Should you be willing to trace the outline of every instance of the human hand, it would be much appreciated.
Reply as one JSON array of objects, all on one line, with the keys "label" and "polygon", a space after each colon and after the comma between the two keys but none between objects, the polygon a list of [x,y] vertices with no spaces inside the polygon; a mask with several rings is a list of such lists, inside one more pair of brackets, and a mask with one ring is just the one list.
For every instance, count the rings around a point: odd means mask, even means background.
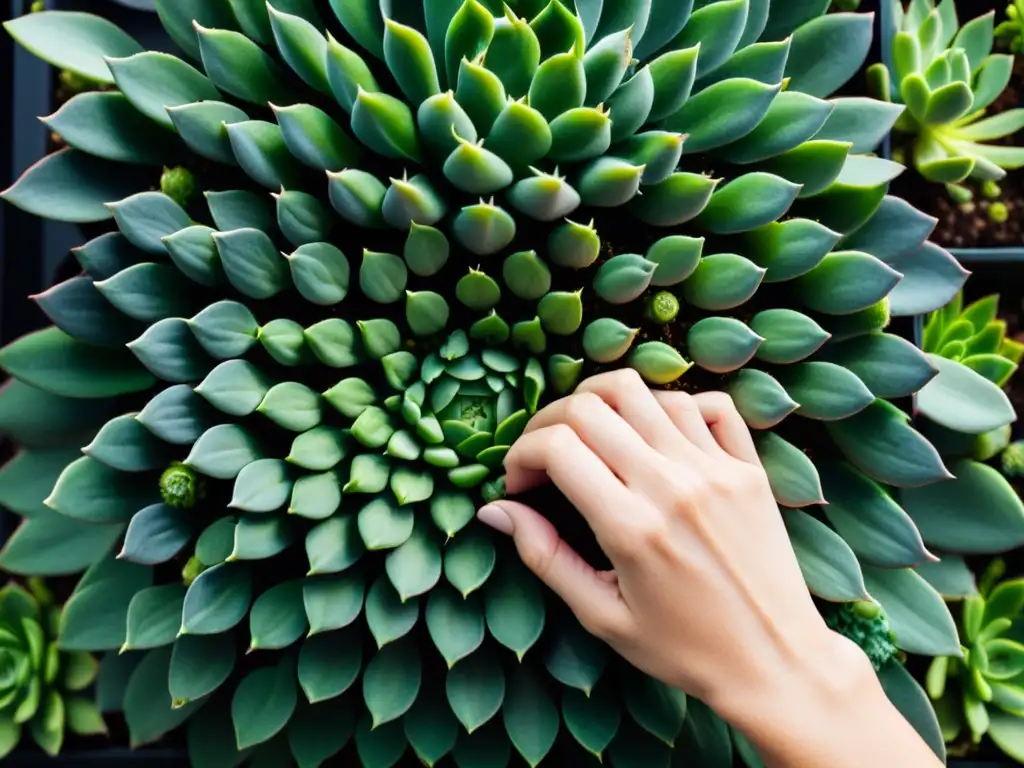
[{"label": "human hand", "polygon": [[[583,626],[639,669],[702,700],[748,735],[774,765],[820,765],[835,743],[810,746],[805,727],[813,716],[828,731],[827,712],[852,723],[848,708],[874,707],[897,737],[908,741],[909,765],[934,765],[933,756],[886,700],[862,651],[848,640],[828,630],[811,600],[751,435],[728,395],[721,393],[652,392],[632,370],[623,370],[586,379],[573,394],[538,411],[505,459],[507,492],[512,496],[549,481],[555,484],[588,522],[614,570],[598,572],[571,548],[542,513],[509,499],[485,506],[479,513],[480,520],[513,537],[523,562],[568,604]],[[787,731],[806,734],[796,747],[777,734]]]},{"label": "human hand", "polygon": [[549,480],[559,487],[589,524],[615,570],[598,573],[566,544],[543,514],[507,500],[480,512],[481,519],[511,534],[526,565],[562,597],[587,630],[604,640],[636,667],[712,704],[721,686],[757,682],[766,653],[784,661],[806,653],[807,643],[830,635],[811,601],[750,433],[728,396],[722,393],[653,392],[629,369],[585,380],[573,395],[551,404],[536,415],[506,457],[507,493],[514,495]]}]

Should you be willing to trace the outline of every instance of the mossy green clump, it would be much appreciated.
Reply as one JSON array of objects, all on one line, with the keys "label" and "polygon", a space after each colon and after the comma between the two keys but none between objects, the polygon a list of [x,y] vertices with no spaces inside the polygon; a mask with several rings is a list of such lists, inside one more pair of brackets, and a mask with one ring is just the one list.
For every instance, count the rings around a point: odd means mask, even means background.
[{"label": "mossy green clump", "polygon": [[161,496],[167,505],[177,508],[185,509],[193,507],[202,495],[202,488],[200,480],[191,468],[180,462],[175,462],[162,473],[159,484]]},{"label": "mossy green clump", "polygon": [[1012,442],[1003,452],[1001,458],[1002,469],[1004,474],[1011,477],[1024,477],[1024,440]]},{"label": "mossy green clump", "polygon": [[825,612],[825,621],[829,628],[854,642],[865,652],[875,670],[879,670],[896,655],[897,651],[888,622],[877,604],[866,601],[859,603],[849,603],[836,606],[833,610]]},{"label": "mossy green clump", "polygon": [[185,209],[195,195],[197,185],[194,175],[187,169],[181,166],[172,168],[165,168],[161,176],[160,183],[161,192],[169,197]]},{"label": "mossy green clump", "polygon": [[78,95],[87,92],[101,89],[101,84],[93,79],[84,76],[70,70],[61,70],[58,75],[60,83],[70,96]]},{"label": "mossy green clump", "polygon": [[646,317],[653,322],[660,324],[666,324],[675,320],[679,313],[680,309],[680,303],[676,296],[667,291],[660,291],[651,297],[647,302]]}]

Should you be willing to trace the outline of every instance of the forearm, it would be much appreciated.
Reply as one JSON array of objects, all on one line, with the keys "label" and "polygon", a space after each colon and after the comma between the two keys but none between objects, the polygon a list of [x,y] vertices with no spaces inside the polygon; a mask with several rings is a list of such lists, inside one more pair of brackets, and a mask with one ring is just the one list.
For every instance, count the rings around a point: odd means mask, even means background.
[{"label": "forearm", "polygon": [[722,715],[746,736],[770,768],[889,768],[938,768],[943,765],[885,695],[867,658],[850,642],[842,638],[830,652],[810,656],[808,663],[767,676],[759,692],[756,685],[744,699],[722,703]]}]

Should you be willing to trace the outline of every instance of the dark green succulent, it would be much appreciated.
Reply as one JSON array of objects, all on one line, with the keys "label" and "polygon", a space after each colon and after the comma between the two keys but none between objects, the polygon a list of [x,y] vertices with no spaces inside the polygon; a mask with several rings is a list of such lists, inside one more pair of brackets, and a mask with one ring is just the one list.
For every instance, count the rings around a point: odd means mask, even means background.
[{"label": "dark green succulent", "polygon": [[34,582],[32,592],[10,583],[0,590],[0,761],[8,756],[23,737],[30,737],[49,756],[60,754],[66,730],[86,736],[106,733],[106,726],[95,703],[83,694],[97,676],[98,664],[90,654],[78,652],[63,653],[57,642],[60,611],[43,585]]},{"label": "dark green succulent", "polygon": [[[935,222],[886,192],[902,166],[871,155],[903,110],[888,103],[832,95],[860,69],[871,43],[871,15],[826,12],[826,0],[431,1],[321,0],[156,0],[161,21],[186,58],[148,51],[107,21],[87,14],[41,12],[6,25],[25,48],[108,89],[78,95],[44,121],[67,145],[28,171],[2,198],[29,212],[83,225],[91,239],[73,252],[84,273],[34,297],[54,325],[13,342],[0,355],[13,379],[0,394],[0,429],[25,448],[0,474],[0,502],[27,518],[0,555],[13,573],[84,574],[69,602],[60,637],[65,648],[108,651],[103,678],[111,706],[123,708],[133,745],[151,742],[184,723],[196,766],[318,764],[341,751],[370,768],[394,766],[409,749],[427,765],[506,766],[514,749],[528,764],[576,764],[587,751],[620,768],[663,765],[699,750],[712,763],[749,750],[708,708],[634,671],[583,630],[519,563],[513,548],[473,520],[477,506],[504,493],[502,459],[533,413],[592,373],[629,367],[657,388],[727,390],[752,429],[811,592],[829,602],[878,601],[902,651],[954,655],[960,646],[946,604],[913,569],[932,558],[893,491],[948,480],[940,455],[892,402],[922,390],[937,369],[912,343],[888,331],[889,321],[947,305],[967,276],[950,254],[925,242]],[[895,661],[878,672],[907,713],[925,696]],[[969,378],[956,396],[986,394],[990,383]],[[982,421],[1007,421],[990,398]],[[957,424],[955,401],[938,408]],[[908,715],[928,736],[933,721]]]}]

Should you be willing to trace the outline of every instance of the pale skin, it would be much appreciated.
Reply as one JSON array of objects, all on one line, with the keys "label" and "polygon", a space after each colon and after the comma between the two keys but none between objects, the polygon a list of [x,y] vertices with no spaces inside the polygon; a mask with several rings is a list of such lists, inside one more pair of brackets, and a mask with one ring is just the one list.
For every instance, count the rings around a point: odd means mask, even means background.
[{"label": "pale skin", "polygon": [[854,643],[828,629],[809,596],[749,430],[726,394],[713,392],[696,395],[651,391],[633,371],[625,370],[589,378],[573,394],[539,410],[505,459],[510,497],[546,482],[555,483],[589,524],[614,570],[598,572],[568,546],[542,512],[513,501],[502,500],[479,511],[481,521],[512,537],[524,563],[564,601],[585,627],[639,669],[702,700],[747,737],[770,768],[936,767],[943,765],[886,697],[866,656]]}]

